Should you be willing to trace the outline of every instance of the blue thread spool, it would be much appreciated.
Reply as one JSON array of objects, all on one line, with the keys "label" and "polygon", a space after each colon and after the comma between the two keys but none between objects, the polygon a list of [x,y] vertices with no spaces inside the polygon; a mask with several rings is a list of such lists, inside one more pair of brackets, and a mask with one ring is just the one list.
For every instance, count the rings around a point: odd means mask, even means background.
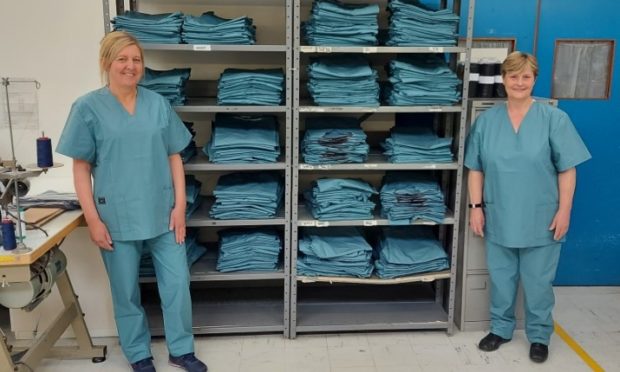
[{"label": "blue thread spool", "polygon": [[15,229],[13,221],[6,219],[2,220],[2,226],[3,244],[4,250],[11,250],[15,249],[17,245],[15,233]]},{"label": "blue thread spool", "polygon": [[37,138],[37,166],[40,168],[49,168],[53,166],[53,159],[52,152],[51,139],[47,137],[46,138],[43,132],[41,137]]}]

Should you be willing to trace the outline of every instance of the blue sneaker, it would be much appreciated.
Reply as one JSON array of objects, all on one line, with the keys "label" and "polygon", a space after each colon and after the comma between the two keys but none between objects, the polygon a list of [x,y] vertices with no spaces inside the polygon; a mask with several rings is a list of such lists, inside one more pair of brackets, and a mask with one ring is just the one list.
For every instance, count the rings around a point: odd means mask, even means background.
[{"label": "blue sneaker", "polygon": [[134,372],[156,372],[156,370],[153,364],[152,359],[154,358],[150,357],[149,357],[136,362],[131,364],[131,366]]},{"label": "blue sneaker", "polygon": [[169,354],[169,365],[183,369],[188,372],[207,372],[208,368],[204,363],[195,357],[194,353],[189,353],[176,357]]}]

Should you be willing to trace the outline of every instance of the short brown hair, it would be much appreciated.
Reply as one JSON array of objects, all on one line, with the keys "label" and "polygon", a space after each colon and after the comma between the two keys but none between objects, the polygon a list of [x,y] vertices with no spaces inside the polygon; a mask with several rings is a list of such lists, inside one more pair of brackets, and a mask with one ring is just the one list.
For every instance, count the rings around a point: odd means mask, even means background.
[{"label": "short brown hair", "polygon": [[104,36],[100,43],[99,62],[101,78],[107,85],[109,81],[108,71],[113,61],[124,48],[132,45],[136,45],[140,51],[141,60],[144,60],[143,50],[137,39],[129,33],[121,31],[113,31]]},{"label": "short brown hair", "polygon": [[537,77],[538,73],[538,64],[536,58],[530,54],[518,51],[516,51],[509,54],[504,61],[501,66],[501,73],[504,78],[508,73],[518,72],[522,71],[525,67],[529,65],[535,77]]}]

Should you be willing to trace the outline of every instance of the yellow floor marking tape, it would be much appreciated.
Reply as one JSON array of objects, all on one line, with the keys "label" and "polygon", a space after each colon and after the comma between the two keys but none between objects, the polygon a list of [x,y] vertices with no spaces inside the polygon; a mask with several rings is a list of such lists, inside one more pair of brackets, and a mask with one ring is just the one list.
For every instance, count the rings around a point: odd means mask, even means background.
[{"label": "yellow floor marking tape", "polygon": [[554,322],[554,327],[555,331],[564,342],[594,371],[597,372],[604,372],[605,370],[584,350],[564,329],[556,322]]}]

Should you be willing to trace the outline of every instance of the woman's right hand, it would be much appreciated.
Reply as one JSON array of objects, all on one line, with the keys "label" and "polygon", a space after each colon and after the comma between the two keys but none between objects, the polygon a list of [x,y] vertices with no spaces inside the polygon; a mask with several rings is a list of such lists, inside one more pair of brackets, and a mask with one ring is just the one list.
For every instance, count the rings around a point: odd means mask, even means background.
[{"label": "woman's right hand", "polygon": [[113,250],[112,240],[107,228],[103,222],[99,218],[95,221],[91,221],[88,225],[91,241],[92,239],[93,243],[102,249],[109,250]]},{"label": "woman's right hand", "polygon": [[484,213],[482,208],[471,208],[470,211],[470,227],[474,234],[479,236],[484,237],[484,230],[485,218]]}]

